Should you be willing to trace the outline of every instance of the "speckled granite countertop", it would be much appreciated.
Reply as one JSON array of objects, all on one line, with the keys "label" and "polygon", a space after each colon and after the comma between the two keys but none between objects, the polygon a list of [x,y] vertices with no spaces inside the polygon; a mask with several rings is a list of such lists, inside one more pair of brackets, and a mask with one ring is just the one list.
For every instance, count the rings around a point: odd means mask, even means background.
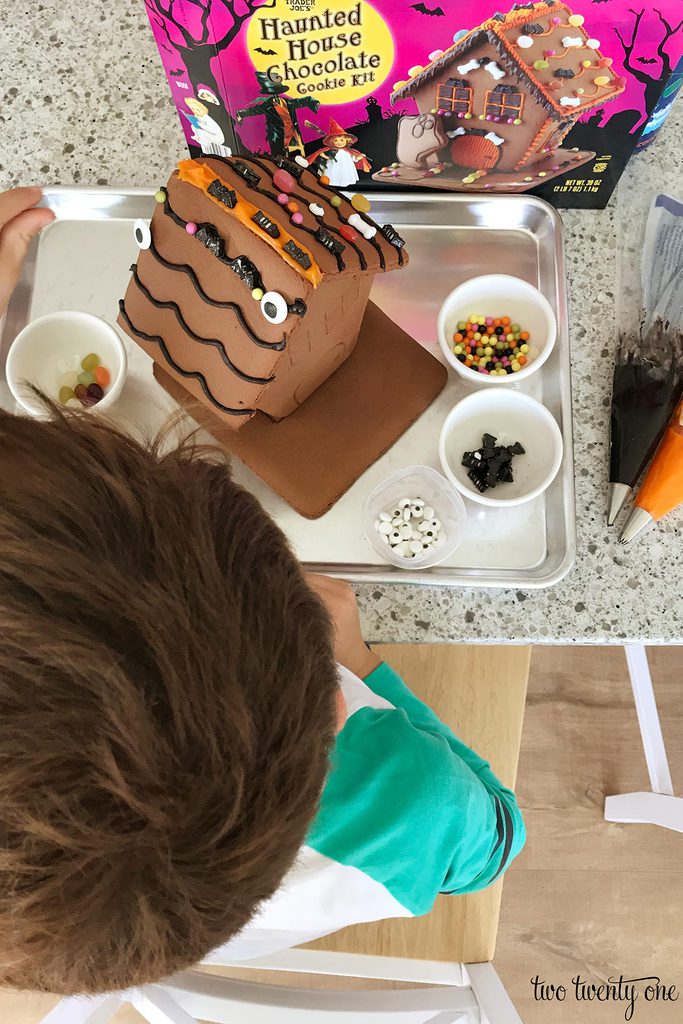
[{"label": "speckled granite countertop", "polygon": [[[671,516],[645,540],[620,549],[615,531],[604,524],[610,384],[615,334],[615,201],[605,211],[563,211],[568,267],[573,375],[578,542],[577,563],[568,578],[550,590],[522,592],[399,586],[362,586],[359,593],[367,639],[372,641],[620,643],[630,639],[654,643],[683,643],[683,601],[680,594],[683,575],[683,514]],[[75,0],[64,0],[59,4],[34,4],[27,15],[25,3],[7,5],[0,42],[0,189],[17,183],[130,185],[149,186],[166,177],[169,167],[186,153],[164,75],[147,22],[143,0],[128,0],[87,8]],[[652,150],[632,161],[620,186],[621,202],[646,189],[679,190],[683,174],[683,104],[679,104]]]}]

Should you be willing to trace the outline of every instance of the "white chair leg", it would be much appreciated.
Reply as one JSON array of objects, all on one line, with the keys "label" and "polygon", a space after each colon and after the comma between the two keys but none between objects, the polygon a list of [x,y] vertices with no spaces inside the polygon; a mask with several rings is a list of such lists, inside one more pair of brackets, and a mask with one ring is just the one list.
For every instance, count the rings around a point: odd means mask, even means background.
[{"label": "white chair leg", "polygon": [[135,1009],[151,1024],[198,1024],[197,1020],[193,1017],[159,986],[153,985],[129,993],[129,1000]]},{"label": "white chair leg", "polygon": [[652,824],[683,832],[683,799],[673,796],[673,787],[645,647],[640,644],[625,645],[625,651],[652,792],[640,792],[606,797],[605,805],[605,819],[614,822]]},{"label": "white chair leg", "polygon": [[605,801],[605,819],[612,822],[651,824],[683,833],[683,798],[648,792],[635,792],[627,794],[607,797]]},{"label": "white chair leg", "polygon": [[41,1020],[40,1024],[106,1024],[112,1018],[123,1002],[122,996],[118,994],[108,995],[104,994],[93,996],[76,996],[63,999]]},{"label": "white chair leg", "polygon": [[480,1006],[481,1016],[481,1024],[523,1024],[505,988],[491,963],[465,964],[466,973],[469,977],[470,984]]}]

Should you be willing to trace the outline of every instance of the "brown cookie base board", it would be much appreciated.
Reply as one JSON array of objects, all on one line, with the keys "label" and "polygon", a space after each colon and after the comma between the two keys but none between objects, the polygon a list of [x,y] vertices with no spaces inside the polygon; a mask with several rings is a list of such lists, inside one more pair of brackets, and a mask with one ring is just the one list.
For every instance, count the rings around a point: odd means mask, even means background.
[{"label": "brown cookie base board", "polygon": [[384,184],[417,186],[444,191],[471,192],[494,192],[498,194],[519,194],[573,171],[597,155],[591,151],[559,149],[549,157],[522,171],[498,172],[492,171],[472,182],[462,181],[473,172],[466,169],[448,166],[440,174],[425,176],[427,170],[416,169],[401,165],[390,172],[382,170],[372,175],[373,179]]},{"label": "brown cookie base board", "polygon": [[228,427],[154,362],[154,374],[157,380],[220,445],[240,459],[303,517],[315,519],[327,512],[369,466],[385,453],[442,391],[447,381],[447,369],[370,301],[354,351],[344,364],[293,413],[276,423],[260,412],[237,431]]}]

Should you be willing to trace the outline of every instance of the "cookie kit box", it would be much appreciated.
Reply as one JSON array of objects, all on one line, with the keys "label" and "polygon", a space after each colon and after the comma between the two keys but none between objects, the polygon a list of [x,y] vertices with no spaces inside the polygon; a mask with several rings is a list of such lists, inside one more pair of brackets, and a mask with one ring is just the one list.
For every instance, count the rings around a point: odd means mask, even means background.
[{"label": "cookie kit box", "polygon": [[144,0],[191,153],[251,152],[310,163],[338,187],[435,188],[458,191],[533,192],[562,207],[604,207],[683,53],[683,14],[679,0],[663,0],[655,7],[624,0],[552,0],[495,8],[496,0],[371,0]]}]

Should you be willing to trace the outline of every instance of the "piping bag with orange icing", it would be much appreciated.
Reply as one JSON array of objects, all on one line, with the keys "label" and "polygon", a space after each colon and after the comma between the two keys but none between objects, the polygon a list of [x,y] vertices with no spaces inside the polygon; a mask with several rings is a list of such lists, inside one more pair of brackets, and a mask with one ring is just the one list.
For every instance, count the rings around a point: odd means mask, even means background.
[{"label": "piping bag with orange icing", "polygon": [[621,543],[627,543],[683,502],[683,398],[676,407],[660,444],[646,474],[637,496],[635,505],[621,535]]}]

